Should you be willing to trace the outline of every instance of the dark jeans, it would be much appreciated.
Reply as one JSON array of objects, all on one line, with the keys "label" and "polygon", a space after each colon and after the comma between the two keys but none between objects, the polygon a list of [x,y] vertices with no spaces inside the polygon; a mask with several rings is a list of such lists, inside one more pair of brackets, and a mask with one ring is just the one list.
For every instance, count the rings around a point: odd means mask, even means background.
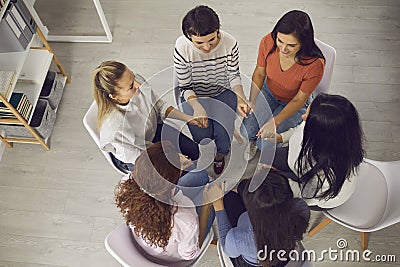
[{"label": "dark jeans", "polygon": [[[272,165],[276,168],[280,170],[282,174],[291,179],[297,182],[301,181],[300,180],[298,176],[291,170],[287,162],[288,156],[288,147],[278,147],[280,148],[276,148],[274,160]],[[309,206],[310,210],[319,211],[323,211],[331,209],[329,207],[328,209],[319,207],[320,206],[312,205],[314,206]]]},{"label": "dark jeans", "polygon": [[[266,80],[265,80],[262,88],[256,99],[256,106],[254,112],[244,119],[240,129],[242,136],[246,137],[250,140],[257,142],[257,145],[260,150],[262,149],[262,138],[257,138],[256,135],[260,128],[262,126],[269,120],[274,117],[282,111],[286,106],[290,102],[286,102],[276,99],[266,84]],[[306,103],[296,112],[291,116],[282,122],[276,129],[276,133],[281,133],[286,131],[290,128],[294,127],[302,122],[301,115],[305,113],[308,106],[312,100],[312,96],[310,96]]]},{"label": "dark jeans", "polygon": [[[297,182],[299,182],[299,178],[297,176],[291,169],[288,164],[288,151],[289,147],[287,146],[285,147],[277,147],[275,151],[275,155],[272,164],[274,167],[281,171],[282,174],[291,179]],[[259,162],[262,162],[261,158]]]},{"label": "dark jeans", "polygon": [[246,210],[240,194],[233,191],[230,191],[225,195],[223,200],[226,213],[230,222],[232,226],[232,227],[236,227],[237,225],[238,220],[241,214],[245,212]]},{"label": "dark jeans", "polygon": [[[196,161],[199,157],[200,154],[198,144],[184,134],[179,131],[173,127],[164,123],[160,123],[162,124],[157,124],[157,127],[155,135],[152,141],[153,144],[162,140],[167,140],[171,142],[178,150],[181,154],[188,156],[192,161]],[[110,153],[113,159],[113,161],[117,168],[124,172],[128,173],[133,170],[134,163],[126,163],[121,161],[117,159]]]},{"label": "dark jeans", "polygon": [[170,141],[178,150],[181,154],[188,156],[191,160],[196,161],[199,157],[199,149],[198,144],[184,134],[173,127],[165,123],[157,124],[157,129],[154,137],[152,141],[154,143],[164,140]]},{"label": "dark jeans", "polygon": [[[194,140],[198,143],[205,139],[215,140],[215,144],[217,149],[217,153],[224,155],[229,154],[234,128],[234,124],[236,116],[237,100],[236,94],[232,90],[228,89],[218,95],[213,97],[198,97],[197,99],[206,111],[208,118],[208,128],[203,128],[193,125],[187,125],[192,135]],[[191,106],[187,103],[183,97],[181,97],[182,108],[185,113],[192,116],[194,112]]]}]

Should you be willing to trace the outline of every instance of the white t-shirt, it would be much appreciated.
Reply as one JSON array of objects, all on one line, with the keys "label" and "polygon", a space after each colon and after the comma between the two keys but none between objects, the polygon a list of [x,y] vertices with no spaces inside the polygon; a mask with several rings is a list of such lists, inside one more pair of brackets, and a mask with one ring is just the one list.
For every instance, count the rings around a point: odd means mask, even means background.
[{"label": "white t-shirt", "polygon": [[[131,226],[134,238],[143,249],[150,255],[156,258],[171,262],[183,260],[190,260],[196,258],[200,252],[199,243],[199,225],[198,216],[194,207],[179,207],[173,218],[173,225],[168,243],[164,252],[163,248],[151,246],[145,242],[142,238],[136,235],[133,230],[135,227]],[[187,202],[192,200],[184,196],[180,190],[173,198],[177,203]]]}]

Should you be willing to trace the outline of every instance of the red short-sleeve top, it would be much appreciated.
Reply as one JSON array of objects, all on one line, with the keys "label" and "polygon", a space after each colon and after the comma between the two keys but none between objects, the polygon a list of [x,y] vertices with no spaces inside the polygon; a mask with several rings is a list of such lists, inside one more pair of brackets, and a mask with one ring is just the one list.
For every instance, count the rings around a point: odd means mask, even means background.
[{"label": "red short-sleeve top", "polygon": [[312,93],[322,79],[324,68],[324,62],[323,58],[314,59],[310,59],[310,65],[301,65],[296,63],[287,70],[283,72],[280,66],[279,49],[275,49],[275,51],[269,55],[268,54],[272,47],[273,47],[274,41],[270,33],[265,36],[261,40],[258,53],[257,64],[258,66],[266,68],[267,85],[275,97],[276,99],[288,102],[297,94],[299,90],[305,93]]}]

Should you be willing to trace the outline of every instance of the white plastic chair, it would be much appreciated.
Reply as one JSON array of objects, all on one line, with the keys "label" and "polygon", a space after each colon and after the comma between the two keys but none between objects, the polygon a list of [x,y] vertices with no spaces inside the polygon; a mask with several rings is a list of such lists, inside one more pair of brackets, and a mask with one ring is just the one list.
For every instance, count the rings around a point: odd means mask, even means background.
[{"label": "white plastic chair", "polygon": [[[217,250],[221,266],[222,267],[234,267],[231,260],[230,259],[224,252],[221,244],[219,239],[217,242]],[[300,262],[294,261],[289,261],[287,265],[284,267],[312,267],[314,266],[313,262],[309,261],[310,260],[307,260],[303,261],[298,261]],[[302,243],[300,243],[300,247],[301,246],[299,250],[300,252],[304,250],[304,247]]]},{"label": "white plastic chair", "polygon": [[95,101],[93,101],[93,102],[84,116],[83,121],[83,123],[86,129],[102,153],[113,168],[118,172],[124,175],[128,173],[123,170],[119,169],[114,163],[112,158],[109,152],[106,152],[100,149],[100,144],[99,135],[97,129],[97,113],[98,109],[97,105]]},{"label": "white plastic chair", "polygon": [[362,249],[367,249],[368,245],[368,232],[374,232],[400,222],[400,181],[399,177],[400,167],[400,161],[384,162],[365,159],[365,161],[360,168],[357,177],[355,190],[350,199],[340,206],[324,212],[324,216],[328,217],[308,233],[310,237],[314,235],[332,221],[334,221],[346,227],[356,231],[361,232],[361,245]]},{"label": "white plastic chair", "polygon": [[328,93],[330,88],[331,83],[333,74],[333,70],[336,56],[336,50],[331,46],[315,38],[315,42],[322,52],[325,58],[324,73],[322,79],[316,88],[314,92],[314,97],[318,95],[320,93]]},{"label": "white plastic chair", "polygon": [[105,246],[107,250],[122,266],[127,267],[134,267],[138,266],[143,267],[157,267],[166,266],[181,267],[194,266],[202,257],[205,253],[214,236],[211,228],[205,239],[201,248],[201,251],[198,257],[192,260],[186,261],[181,261],[173,263],[168,263],[161,260],[152,258],[143,251],[139,246],[133,236],[130,227],[125,224],[122,224],[114,230],[106,237],[105,242]]}]

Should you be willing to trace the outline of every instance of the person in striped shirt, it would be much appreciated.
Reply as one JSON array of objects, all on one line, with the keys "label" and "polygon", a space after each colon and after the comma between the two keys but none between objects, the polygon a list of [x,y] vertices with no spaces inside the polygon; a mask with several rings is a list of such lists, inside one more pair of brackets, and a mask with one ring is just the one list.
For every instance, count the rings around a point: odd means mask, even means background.
[{"label": "person in striped shirt", "polygon": [[229,153],[234,129],[234,123],[237,111],[241,116],[246,117],[246,113],[251,111],[250,106],[244,94],[239,69],[239,51],[237,42],[233,36],[226,32],[220,30],[220,23],[219,18],[215,11],[207,6],[200,5],[189,11],[183,19],[182,24],[183,35],[177,39],[174,52],[174,66],[181,94],[180,98],[184,112],[197,118],[204,128],[189,125],[189,129],[195,141],[199,143],[204,139],[214,139],[217,150],[214,160],[214,173],[221,174],[225,165],[225,156]]}]

